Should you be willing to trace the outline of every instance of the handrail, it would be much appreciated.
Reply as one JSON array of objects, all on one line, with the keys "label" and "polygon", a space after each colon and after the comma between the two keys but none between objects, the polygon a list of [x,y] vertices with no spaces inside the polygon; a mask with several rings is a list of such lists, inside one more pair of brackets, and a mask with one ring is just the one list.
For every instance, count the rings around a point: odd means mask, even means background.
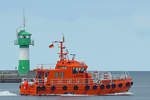
[{"label": "handrail", "polygon": [[50,80],[46,78],[44,79],[27,78],[23,78],[22,81],[27,81],[37,83],[51,84],[55,85],[53,84],[93,84],[93,83],[97,84],[101,84],[103,80],[110,80],[112,83],[112,80],[116,80],[127,79],[128,77],[127,73],[126,72],[122,74],[115,74],[109,73],[108,76],[108,78],[106,78],[104,77],[108,74],[107,73],[101,73],[97,75],[99,76],[93,76],[94,74],[91,75],[94,77],[90,79],[91,78],[82,78],[78,79],[80,78],[76,78],[70,79],[72,78],[64,79],[50,79]]}]

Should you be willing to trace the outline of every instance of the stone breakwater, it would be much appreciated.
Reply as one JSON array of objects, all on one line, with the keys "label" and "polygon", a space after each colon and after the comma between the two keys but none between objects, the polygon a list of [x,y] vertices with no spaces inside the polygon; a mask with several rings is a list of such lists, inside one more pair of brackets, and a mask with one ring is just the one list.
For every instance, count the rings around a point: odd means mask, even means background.
[{"label": "stone breakwater", "polygon": [[19,75],[17,70],[0,70],[0,83],[17,83],[21,82],[21,79],[24,78],[32,78],[36,75],[35,74],[33,71],[29,71],[28,74],[24,75]]}]

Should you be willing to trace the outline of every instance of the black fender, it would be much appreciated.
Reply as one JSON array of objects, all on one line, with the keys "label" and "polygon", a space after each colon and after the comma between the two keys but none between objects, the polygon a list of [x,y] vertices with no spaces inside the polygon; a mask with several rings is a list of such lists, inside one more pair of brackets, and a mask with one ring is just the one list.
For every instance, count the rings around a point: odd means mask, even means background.
[{"label": "black fender", "polygon": [[118,85],[121,89],[123,86],[123,84],[121,83]]},{"label": "black fender", "polygon": [[113,90],[115,87],[116,89],[116,84],[114,82],[112,85]]},{"label": "black fender", "polygon": [[78,90],[78,86],[74,86],[74,90]]},{"label": "black fender", "polygon": [[95,86],[94,84],[93,89],[96,90],[97,88],[96,84]]},{"label": "black fender", "polygon": [[85,90],[89,90],[90,86],[86,85],[85,88]]},{"label": "black fender", "polygon": [[63,90],[67,90],[67,86],[63,86]]},{"label": "black fender", "polygon": [[57,87],[53,86],[52,85],[51,90],[56,90],[56,88]]},{"label": "black fender", "polygon": [[110,84],[107,84],[106,87],[108,89],[110,89]]},{"label": "black fender", "polygon": [[104,89],[105,87],[102,83],[100,86],[100,89]]}]

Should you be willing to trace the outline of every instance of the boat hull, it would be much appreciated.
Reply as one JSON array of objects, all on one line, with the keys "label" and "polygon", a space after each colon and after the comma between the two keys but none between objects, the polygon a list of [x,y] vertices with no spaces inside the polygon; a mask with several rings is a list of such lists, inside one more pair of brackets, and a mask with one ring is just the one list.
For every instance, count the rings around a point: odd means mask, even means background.
[{"label": "boat hull", "polygon": [[[20,87],[20,94],[23,95],[35,95],[33,96],[40,95],[53,95],[70,94],[87,95],[102,95],[116,93],[125,92],[129,90],[133,83],[131,79],[129,77],[128,79],[116,80],[107,80],[107,81],[105,80],[101,82],[103,83],[99,84],[84,84],[86,85],[80,84],[64,84],[66,85],[62,84],[48,84],[44,83],[46,84],[40,86],[40,85],[35,83],[31,85],[25,86],[23,85],[25,84],[21,84]],[[75,87],[78,87],[76,90]],[[115,83],[115,87],[114,85]]]}]

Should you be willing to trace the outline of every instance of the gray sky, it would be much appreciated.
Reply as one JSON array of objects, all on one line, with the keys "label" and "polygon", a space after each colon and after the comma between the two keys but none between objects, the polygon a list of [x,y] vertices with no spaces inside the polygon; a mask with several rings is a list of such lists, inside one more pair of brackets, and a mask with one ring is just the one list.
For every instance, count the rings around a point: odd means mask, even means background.
[{"label": "gray sky", "polygon": [[61,39],[62,33],[64,33],[66,41],[66,45],[71,53],[76,53],[76,57],[78,61],[83,61],[89,66],[89,70],[149,70],[150,72],[150,5],[150,0],[0,0],[0,35],[1,33],[0,41],[1,45],[0,60],[0,69],[14,69],[18,62],[18,46],[13,45],[16,38],[16,29],[22,25],[22,9],[24,8],[26,13],[27,21],[27,31],[33,34],[32,37],[35,41],[35,47],[30,46],[30,50],[31,68],[36,68],[37,64],[55,64],[58,59],[58,48],[50,49],[48,47],[50,41]]}]

